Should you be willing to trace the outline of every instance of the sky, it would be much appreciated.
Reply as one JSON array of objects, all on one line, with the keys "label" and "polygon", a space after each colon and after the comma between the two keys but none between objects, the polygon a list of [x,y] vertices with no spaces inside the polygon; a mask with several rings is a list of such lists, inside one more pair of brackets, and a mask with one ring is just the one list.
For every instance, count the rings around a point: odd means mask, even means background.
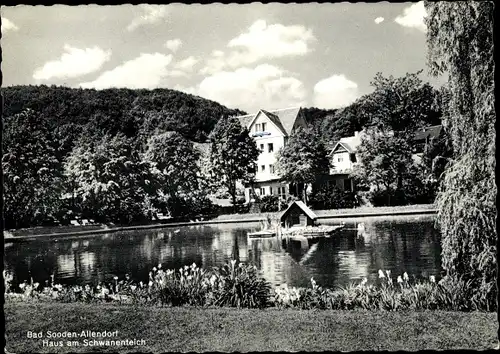
[{"label": "sky", "polygon": [[374,91],[370,83],[377,72],[397,77],[424,69],[421,78],[435,86],[441,85],[444,79],[429,77],[426,65],[426,28],[423,20],[426,15],[423,3],[384,3],[283,4],[135,5],[105,6],[94,5],[76,6],[19,6],[1,8],[3,86],[40,84],[101,89],[113,87],[142,88],[170,88],[193,94],[216,101],[230,108],[238,108],[253,114],[260,109],[270,110],[297,106],[329,109],[344,107],[363,95]]}]

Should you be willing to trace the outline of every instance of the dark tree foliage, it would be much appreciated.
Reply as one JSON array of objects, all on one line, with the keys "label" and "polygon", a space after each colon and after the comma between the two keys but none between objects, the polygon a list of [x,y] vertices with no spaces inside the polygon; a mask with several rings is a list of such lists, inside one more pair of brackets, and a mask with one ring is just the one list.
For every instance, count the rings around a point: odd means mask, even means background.
[{"label": "dark tree foliage", "polygon": [[241,180],[244,184],[251,182],[255,176],[256,166],[256,161],[260,153],[254,140],[246,127],[242,127],[238,119],[223,117],[219,121],[210,136],[210,157],[211,167],[210,171],[212,178],[218,181],[222,186],[226,188],[231,197],[233,206],[235,208],[237,192],[236,182]]},{"label": "dark tree foliage", "polygon": [[328,209],[354,208],[356,200],[355,197],[355,193],[348,191],[343,191],[333,185],[328,186],[324,185],[321,188],[314,190],[310,197],[309,203],[314,210]]},{"label": "dark tree foliage", "polygon": [[19,113],[7,118],[3,122],[3,149],[2,162],[3,176],[4,220],[6,229],[45,225],[53,225],[56,221],[61,208],[61,198],[63,191],[63,173],[61,161],[58,157],[58,144],[53,133],[46,125],[43,117],[29,108]]},{"label": "dark tree foliage", "polygon": [[[326,148],[319,136],[310,129],[299,128],[293,132],[285,146],[279,150],[277,158],[277,170],[280,174],[283,180],[298,187],[299,184],[310,185],[315,182],[318,176],[329,174],[330,162]],[[306,192],[303,197],[306,202],[307,200]]]},{"label": "dark tree foliage", "polygon": [[448,80],[449,98],[444,122],[450,134],[454,153],[453,160],[445,172],[445,177],[437,201],[439,222],[442,234],[442,263],[450,281],[457,283],[464,282],[471,293],[466,295],[475,308],[484,308],[492,310],[497,309],[497,254],[496,207],[497,187],[495,182],[496,152],[496,141],[494,97],[493,16],[494,3],[490,1],[430,2],[426,1],[425,5],[428,15],[426,19],[429,67],[432,74],[436,75],[447,74]]},{"label": "dark tree foliage", "polygon": [[18,113],[26,108],[30,108],[38,112],[42,118],[47,120],[48,129],[55,129],[63,125],[72,124],[84,127],[84,131],[99,131],[110,134],[122,133],[129,137],[134,137],[140,132],[145,116],[151,113],[157,114],[160,118],[157,125],[165,124],[165,130],[173,130],[177,131],[190,140],[204,142],[221,115],[235,115],[246,114],[242,111],[229,109],[215,102],[195,96],[170,89],[136,90],[120,88],[99,90],[50,86],[33,86],[15,86],[3,88],[2,92],[4,96],[4,116],[8,117]]},{"label": "dark tree foliage", "polygon": [[72,192],[82,202],[81,209],[84,215],[100,222],[116,222],[123,224],[145,220],[148,216],[148,200],[153,198],[158,189],[157,182],[148,161],[142,161],[137,151],[133,149],[129,139],[122,134],[114,136],[106,135],[96,141],[78,144],[69,156],[65,164],[65,169],[69,184],[75,188]]},{"label": "dark tree foliage", "polygon": [[308,108],[301,108],[304,115],[304,118],[308,126],[313,128],[317,132],[321,135],[321,131],[323,124],[323,122],[336,113],[337,109],[322,109],[314,107]]}]

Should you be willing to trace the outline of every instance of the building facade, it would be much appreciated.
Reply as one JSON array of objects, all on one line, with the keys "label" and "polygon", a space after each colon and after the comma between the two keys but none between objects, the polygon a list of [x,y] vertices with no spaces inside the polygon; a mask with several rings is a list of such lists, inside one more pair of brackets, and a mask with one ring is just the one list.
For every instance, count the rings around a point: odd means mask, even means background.
[{"label": "building facade", "polygon": [[293,131],[299,127],[306,127],[306,124],[303,113],[300,107],[296,107],[271,111],[260,110],[256,114],[241,116],[237,117],[242,125],[249,129],[250,136],[254,138],[260,153],[257,160],[257,169],[254,183],[245,187],[245,197],[246,203],[254,200],[256,196],[276,195],[285,200],[289,195],[289,185],[281,181],[280,177],[276,170],[277,154],[280,149],[284,147]]}]

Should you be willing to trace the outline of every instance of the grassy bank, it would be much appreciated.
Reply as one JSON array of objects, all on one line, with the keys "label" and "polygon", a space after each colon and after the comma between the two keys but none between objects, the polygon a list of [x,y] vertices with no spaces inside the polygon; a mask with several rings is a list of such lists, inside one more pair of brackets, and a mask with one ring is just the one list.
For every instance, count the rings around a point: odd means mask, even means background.
[{"label": "grassy bank", "polygon": [[[470,313],[431,311],[420,312],[350,311],[248,310],[226,308],[216,309],[136,307],[119,305],[28,303],[7,301],[5,305],[6,333],[6,349],[10,352],[80,352],[97,351],[110,352],[125,351],[156,352],[197,351],[326,351],[388,350],[463,349],[490,349],[497,345],[497,315],[493,313]],[[83,331],[118,331],[117,340],[145,339],[146,344],[119,348],[115,346],[83,347],[83,338],[75,338],[82,343],[77,347],[44,347],[41,339],[27,338],[27,331],[44,332]]]},{"label": "grassy bank", "polygon": [[[389,207],[364,207],[343,209],[313,210],[318,216],[323,218],[347,215],[353,215],[376,214],[396,213],[415,212],[427,210],[433,210],[436,208],[434,204],[420,204],[416,205],[397,206]],[[214,219],[215,221],[246,220],[262,219],[266,215],[278,215],[281,213],[278,212],[274,213],[266,213],[244,214],[229,214],[221,215]]]}]

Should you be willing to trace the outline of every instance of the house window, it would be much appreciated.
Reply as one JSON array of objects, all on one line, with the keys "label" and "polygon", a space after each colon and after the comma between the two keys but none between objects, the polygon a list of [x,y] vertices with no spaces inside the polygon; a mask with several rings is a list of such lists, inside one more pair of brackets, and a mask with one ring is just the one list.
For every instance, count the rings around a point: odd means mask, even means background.
[{"label": "house window", "polygon": [[265,170],[265,165],[261,165],[261,172],[264,172]]},{"label": "house window", "polygon": [[265,189],[266,188],[262,187],[260,189],[260,195],[263,195],[261,196],[265,195]]},{"label": "house window", "polygon": [[271,186],[269,188],[269,194],[272,195],[273,195],[273,190]]},{"label": "house window", "polygon": [[264,150],[264,144],[260,144],[260,149],[262,153]]},{"label": "house window", "polygon": [[274,151],[274,148],[273,143],[268,143],[268,152],[270,153]]},{"label": "house window", "polygon": [[275,173],[275,166],[273,165],[269,165],[270,173],[273,174]]},{"label": "house window", "polygon": [[343,161],[343,157],[338,157],[338,162],[342,162]]},{"label": "house window", "polygon": [[278,188],[278,193],[279,197],[284,198],[286,197],[286,194],[285,187],[283,186],[279,187]]},{"label": "house window", "polygon": [[255,131],[257,132],[261,131],[261,124],[256,124],[255,127]]},{"label": "house window", "polygon": [[356,163],[357,161],[356,156],[353,152],[351,155],[350,153],[350,158],[351,162]]},{"label": "house window", "polygon": [[262,131],[265,131],[266,129],[266,123],[262,123],[261,126],[262,124]]}]

